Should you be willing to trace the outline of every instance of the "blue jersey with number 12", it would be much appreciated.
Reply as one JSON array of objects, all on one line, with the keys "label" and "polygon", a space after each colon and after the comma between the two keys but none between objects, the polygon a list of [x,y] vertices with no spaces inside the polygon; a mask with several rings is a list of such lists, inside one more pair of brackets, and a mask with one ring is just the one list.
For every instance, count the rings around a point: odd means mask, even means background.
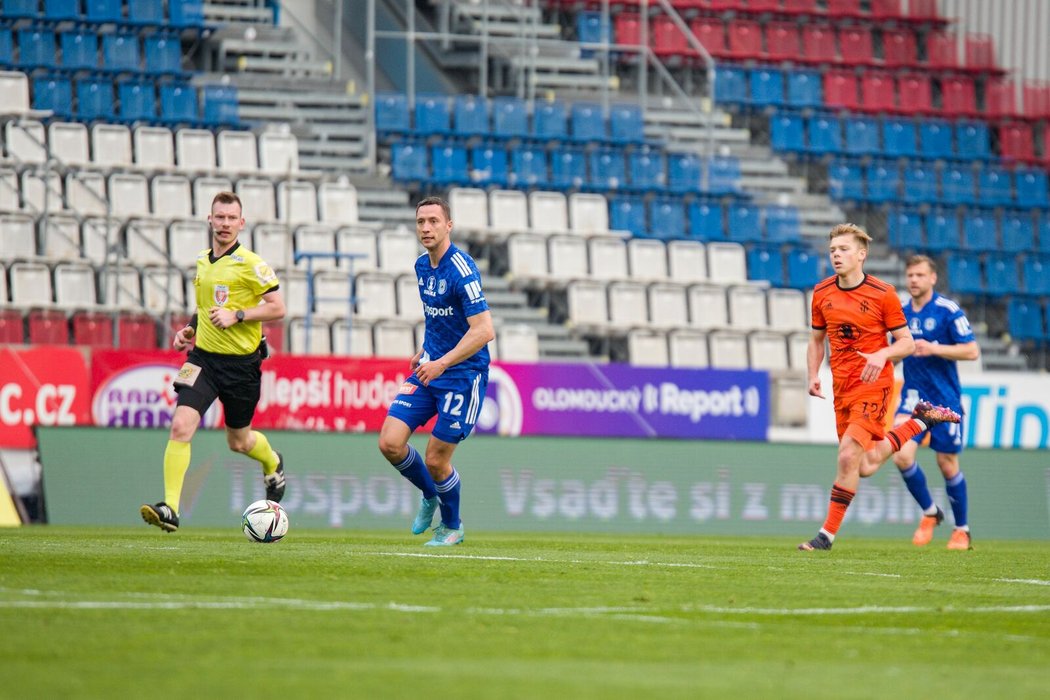
[{"label": "blue jersey with number 12", "polygon": [[[903,359],[904,380],[901,408],[910,412],[916,400],[924,400],[961,412],[961,388],[956,361],[937,357],[917,357],[913,355]],[[954,301],[935,292],[930,301],[916,312],[908,301],[903,306],[909,329],[914,339],[944,345],[974,342],[975,338],[969,322],[960,306]]]},{"label": "blue jersey with number 12", "polygon": [[[482,290],[480,275],[474,259],[454,245],[450,245],[436,268],[432,267],[427,253],[416,260],[415,269],[425,320],[425,330],[421,363],[443,356],[457,345],[469,328],[468,318],[489,309]],[[472,356],[448,368],[444,374],[450,378],[467,375],[471,372],[487,372],[490,360],[488,349],[485,345]]]}]

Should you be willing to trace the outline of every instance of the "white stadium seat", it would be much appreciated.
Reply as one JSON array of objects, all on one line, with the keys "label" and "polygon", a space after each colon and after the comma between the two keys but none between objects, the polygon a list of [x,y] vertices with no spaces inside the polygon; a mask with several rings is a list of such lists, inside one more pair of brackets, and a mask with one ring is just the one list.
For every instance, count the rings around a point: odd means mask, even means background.
[{"label": "white stadium seat", "polygon": [[369,272],[356,275],[355,280],[356,317],[377,320],[393,318],[397,316],[395,279],[387,274],[375,272]]},{"label": "white stadium seat", "polygon": [[661,282],[668,281],[667,248],[663,241],[650,239],[632,238],[627,243],[630,274],[631,278],[637,281],[650,282]]},{"label": "white stadium seat", "polygon": [[786,370],[790,367],[786,341],[783,334],[771,331],[755,331],[748,336],[748,344],[750,360],[750,364],[753,369],[776,370]]},{"label": "white stadium seat", "polygon": [[767,296],[770,328],[777,330],[794,331],[807,328],[808,324],[805,295],[802,291],[795,289],[778,289],[769,289]]},{"label": "white stadium seat", "polygon": [[548,279],[548,260],[547,239],[541,235],[521,232],[512,234],[507,239],[508,262],[510,279],[514,283],[522,282],[526,284],[542,281]]},{"label": "white stadium seat", "polygon": [[766,295],[763,289],[752,286],[735,286],[728,289],[729,318],[731,327],[744,330],[763,329],[768,327]]},{"label": "white stadium seat", "polygon": [[52,122],[47,126],[48,144],[52,156],[65,166],[86,166],[90,163],[89,142],[87,127],[80,123]]},{"label": "white stadium seat", "polygon": [[449,193],[449,203],[455,230],[461,235],[465,234],[475,237],[484,236],[488,229],[488,198],[484,190],[475,188],[453,187]]},{"label": "white stadium seat", "polygon": [[629,361],[631,365],[650,367],[667,367],[669,363],[669,356],[667,338],[662,332],[636,329],[629,332],[627,337]]},{"label": "white stadium seat", "polygon": [[355,258],[341,258],[339,262],[339,268],[357,273],[377,269],[377,253],[376,234],[371,229],[359,227],[346,227],[338,230],[336,234],[337,248],[339,253],[356,255]]},{"label": "white stadium seat", "polygon": [[493,190],[489,195],[490,228],[495,231],[503,233],[529,231],[528,202],[524,192],[509,190]]},{"label": "white stadium seat", "polygon": [[606,199],[602,194],[574,193],[569,196],[568,204],[571,223],[571,231],[576,234],[588,236],[593,235],[609,235],[608,205]]},{"label": "white stadium seat", "polygon": [[91,131],[92,162],[97,166],[108,167],[130,167],[133,161],[132,138],[130,129],[125,125],[100,123],[92,126]]},{"label": "white stadium seat", "polygon": [[47,265],[39,262],[13,262],[9,268],[11,303],[16,306],[52,306],[53,300],[51,272]]},{"label": "white stadium seat", "polygon": [[588,253],[586,240],[577,236],[565,235],[553,235],[548,240],[548,254],[547,258],[550,278],[555,281],[565,282],[576,279],[585,279],[589,277]]},{"label": "white stadium seat", "polygon": [[416,348],[414,329],[413,325],[403,322],[386,320],[376,323],[373,328],[373,349],[376,357],[400,358],[409,358],[415,354]]},{"label": "white stadium seat", "polygon": [[749,367],[747,335],[736,331],[715,331],[709,334],[709,358],[711,367],[721,369],[745,369]]},{"label": "white stadium seat", "polygon": [[656,283],[649,286],[648,293],[649,321],[652,327],[667,329],[689,326],[689,317],[687,288],[682,285],[667,283]]},{"label": "white stadium seat", "polygon": [[514,362],[533,363],[538,362],[540,358],[538,333],[534,326],[526,324],[505,324],[498,329],[498,350],[501,361]]},{"label": "white stadium seat", "polygon": [[724,288],[710,285],[694,285],[688,288],[688,295],[690,314],[690,323],[692,327],[706,330],[724,328],[728,326],[728,313]]},{"label": "white stadium seat", "polygon": [[270,132],[263,132],[258,138],[259,159],[258,164],[260,172],[272,175],[295,173],[299,172],[299,162],[297,138],[292,133]]},{"label": "white stadium seat", "polygon": [[610,237],[596,237],[587,240],[590,276],[595,279],[610,281],[615,280],[625,280],[629,277],[627,247],[626,243],[623,239]]},{"label": "white stadium seat", "polygon": [[352,320],[340,318],[334,321],[331,330],[333,354],[337,355],[359,357],[370,357],[374,354],[373,345],[373,329],[370,323],[356,319]]},{"label": "white stadium seat", "polygon": [[578,280],[569,283],[567,289],[568,311],[568,319],[571,326],[583,329],[595,329],[600,330],[608,327],[608,319],[607,300],[605,284],[601,282],[586,280]]},{"label": "white stadium seat", "polygon": [[337,182],[322,182],[318,188],[318,210],[319,220],[326,223],[342,225],[355,224],[359,223],[358,198],[356,189],[351,183]]},{"label": "white stadium seat", "polygon": [[394,274],[405,272],[413,272],[416,261],[422,251],[414,233],[402,227],[395,229],[384,229],[377,235],[377,243],[378,257],[381,270]]},{"label": "white stadium seat", "polygon": [[49,214],[45,217],[41,217],[39,221],[39,230],[43,255],[50,258],[73,259],[81,257],[80,243],[81,237],[79,224],[75,218],[67,214]]},{"label": "white stadium seat", "polygon": [[688,241],[676,240],[668,242],[669,276],[672,281],[687,283],[701,283],[707,281],[707,258],[706,249],[703,243],[696,241]]},{"label": "white stadium seat", "polygon": [[176,131],[175,136],[176,158],[177,167],[183,172],[213,172],[217,167],[216,136],[209,130],[184,128]]},{"label": "white stadium seat", "polygon": [[324,355],[330,355],[332,351],[330,325],[326,320],[311,316],[308,334],[306,319],[302,318],[294,318],[289,322],[290,345],[292,354]]},{"label": "white stadium seat", "polygon": [[256,136],[250,131],[241,131],[225,130],[218,133],[216,140],[217,165],[223,171],[234,173],[256,173],[259,169]]},{"label": "white stadium seat", "polygon": [[317,191],[312,183],[300,181],[288,182],[282,181],[277,184],[277,201],[278,219],[285,223],[292,225],[316,223],[318,219],[317,200]]},{"label": "white stadium seat", "polygon": [[569,233],[567,204],[565,195],[559,192],[533,191],[528,196],[531,230],[537,233]]},{"label": "white stadium seat", "polygon": [[608,285],[608,311],[610,325],[619,329],[648,326],[648,303],[646,285],[634,282],[613,282]]},{"label": "white stadium seat", "polygon": [[739,243],[714,241],[707,244],[707,267],[709,279],[712,283],[729,285],[747,282],[746,260],[744,247]]},{"label": "white stadium seat", "polygon": [[167,127],[141,126],[134,130],[133,137],[136,166],[142,169],[167,170],[174,168],[176,163],[172,132]]},{"label": "white stadium seat", "polygon": [[158,175],[153,178],[150,184],[153,216],[164,219],[188,219],[193,217],[193,210],[191,188],[190,182],[184,175]]},{"label": "white stadium seat", "polygon": [[675,329],[668,334],[669,358],[671,367],[684,368],[705,368],[709,366],[708,345],[707,335],[701,332],[685,329]]}]

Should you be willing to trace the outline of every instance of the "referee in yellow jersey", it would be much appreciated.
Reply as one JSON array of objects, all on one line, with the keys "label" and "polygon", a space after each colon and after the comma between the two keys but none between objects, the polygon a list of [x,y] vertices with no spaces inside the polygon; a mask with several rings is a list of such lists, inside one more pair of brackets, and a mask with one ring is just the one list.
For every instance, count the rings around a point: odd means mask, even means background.
[{"label": "referee in yellow jersey", "polygon": [[191,457],[191,441],[204,414],[217,398],[223,402],[227,441],[230,450],[247,455],[261,464],[267,499],[280,501],[286,489],[282,456],[273,450],[264,434],[251,430],[251,422],[260,396],[261,364],[267,353],[261,330],[262,323],[284,318],[285,308],[276,274],[258,255],[240,245],[238,237],[245,224],[240,198],[232,192],[220,192],[214,197],[209,218],[212,247],[197,254],[195,284],[197,310],[189,325],[177,332],[172,345],[179,351],[189,350],[187,359],[173,382],[178,398],[163,462],[165,497],[160,503],[142,505],[139,511],[146,522],[170,533],[178,529],[181,490]]}]

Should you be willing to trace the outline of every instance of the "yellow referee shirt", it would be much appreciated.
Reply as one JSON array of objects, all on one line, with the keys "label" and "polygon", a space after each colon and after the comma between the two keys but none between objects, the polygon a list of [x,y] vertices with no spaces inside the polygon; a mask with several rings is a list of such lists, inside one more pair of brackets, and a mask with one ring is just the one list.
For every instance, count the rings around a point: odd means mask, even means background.
[{"label": "yellow referee shirt", "polygon": [[198,347],[208,352],[231,355],[247,355],[253,353],[261,343],[262,325],[259,321],[243,321],[223,330],[213,326],[208,317],[209,310],[216,306],[235,311],[258,306],[263,295],[278,288],[279,284],[276,274],[259,256],[237,243],[231,250],[212,262],[210,249],[202,251],[197,257],[194,283],[198,316],[196,338]]}]

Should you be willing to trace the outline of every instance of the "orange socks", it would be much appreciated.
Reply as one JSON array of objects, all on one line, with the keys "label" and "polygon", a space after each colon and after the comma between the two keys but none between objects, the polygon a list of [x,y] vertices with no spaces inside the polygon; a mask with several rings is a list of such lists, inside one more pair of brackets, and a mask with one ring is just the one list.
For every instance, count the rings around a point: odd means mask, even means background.
[{"label": "orange socks", "polygon": [[913,437],[926,430],[926,426],[915,419],[911,419],[888,432],[886,436],[893,448],[894,452],[899,451],[904,444]]},{"label": "orange socks", "polygon": [[855,495],[855,491],[850,491],[834,484],[831,491],[828,514],[822,529],[833,538],[840,527],[843,519],[849,506]]}]

